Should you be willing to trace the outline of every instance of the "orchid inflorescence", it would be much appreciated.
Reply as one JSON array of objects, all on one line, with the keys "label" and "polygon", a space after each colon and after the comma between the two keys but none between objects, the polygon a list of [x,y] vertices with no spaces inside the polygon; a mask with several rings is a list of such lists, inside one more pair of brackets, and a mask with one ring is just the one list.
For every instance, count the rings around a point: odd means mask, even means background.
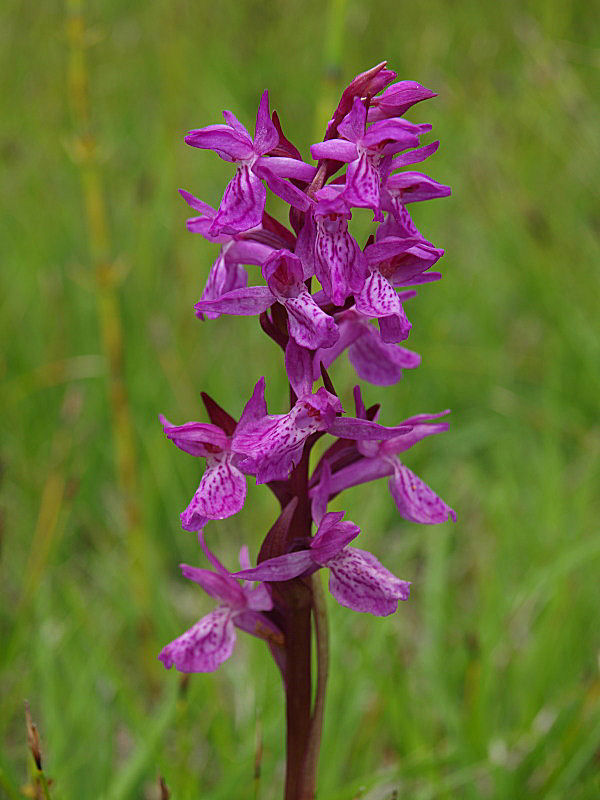
[{"label": "orchid inflorescence", "polygon": [[[414,415],[389,428],[378,423],[379,404],[366,409],[358,385],[354,390],[354,417],[346,414],[327,371],[345,350],[360,379],[379,386],[393,385],[421,361],[417,354],[401,346],[412,328],[402,304],[416,295],[415,286],[442,278],[432,268],[444,253],[424,238],[410,217],[408,203],[450,195],[450,188],[417,171],[401,170],[432,156],[440,142],[420,146],[420,136],[432,128],[401,117],[412,105],[436,95],[414,81],[398,81],[385,62],[358,76],[347,86],[327,127],[324,140],[310,147],[317,166],[306,163],[282,130],[277,114],[271,114],[266,90],[260,100],[253,137],[231,111],[223,111],[225,122],[191,131],[185,138],[190,146],[212,150],[236,167],[217,210],[183,190],[180,194],[197,215],[187,221],[188,229],[221,246],[195,311],[199,318],[212,320],[224,314],[259,316],[261,329],[283,349],[292,405],[287,413],[267,414],[264,377],[258,380],[238,422],[206,394],[202,395],[211,422],[174,425],[161,417],[165,433],[181,450],[207,460],[199,486],[180,519],[184,530],[196,532],[212,570],[182,565],[183,574],[220,602],[216,609],[163,649],[159,659],[183,672],[211,672],[233,653],[236,627],[266,640],[287,684],[294,613],[301,607],[310,615],[314,602],[310,576],[322,567],[329,571],[329,590],[340,605],[384,617],[409,597],[410,583],[393,575],[370,552],[350,546],[361,530],[341,512],[328,511],[328,503],[347,488],[386,476],[401,518],[429,525],[456,518],[455,512],[400,460],[399,455],[425,437],[447,430],[448,424],[438,419],[449,412]],[[256,566],[251,565],[246,546],[240,553],[241,570],[230,572],[207,547],[204,531],[208,523],[236,515],[245,504],[247,475],[272,489],[282,507],[281,515],[263,541]],[[371,209],[378,227],[362,249],[347,227],[354,208]],[[290,206],[289,228],[265,212],[266,186]],[[316,441],[327,434],[334,439],[309,475],[309,454]],[[264,279],[248,285],[248,264]]]}]

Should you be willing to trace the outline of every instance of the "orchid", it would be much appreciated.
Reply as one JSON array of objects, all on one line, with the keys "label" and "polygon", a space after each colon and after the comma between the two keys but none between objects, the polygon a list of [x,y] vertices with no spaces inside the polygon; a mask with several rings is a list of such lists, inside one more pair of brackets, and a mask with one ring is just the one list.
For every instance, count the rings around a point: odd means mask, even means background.
[{"label": "orchid", "polygon": [[[180,636],[163,648],[159,657],[167,669],[174,665],[180,671],[186,673],[214,671],[232,655],[236,639],[235,627],[258,637],[279,645],[284,641],[281,632],[263,612],[273,609],[273,604],[269,591],[263,583],[253,588],[246,582],[241,582],[228,572],[214,557],[218,572],[182,564],[180,566],[183,576],[199,585],[210,596],[220,601],[219,605]],[[242,548],[240,562],[243,567],[247,562],[246,548]]]},{"label": "orchid", "polygon": [[369,613],[379,616],[386,616],[396,611],[399,600],[408,600],[411,584],[395,577],[369,552],[348,545],[361,531],[354,523],[342,521],[345,512],[329,512],[322,517],[316,535],[310,541],[307,549],[292,552],[264,561],[256,567],[239,571],[236,577],[269,582],[287,580],[314,572],[322,566],[330,570],[329,587],[331,593],[340,604],[356,611]]},{"label": "orchid", "polygon": [[301,210],[305,210],[311,205],[305,194],[281,178],[293,178],[301,180],[311,180],[315,171],[310,165],[292,158],[278,157],[265,158],[268,153],[275,150],[279,142],[279,134],[269,115],[268,92],[264,92],[261,98],[256,119],[254,138],[231,111],[223,111],[226,124],[212,125],[190,131],[185,139],[186,143],[194,147],[214,150],[222,159],[238,164],[236,174],[227,186],[217,213],[209,229],[210,235],[230,234],[250,229],[260,224],[266,201],[266,191],[263,179],[274,193]]},{"label": "orchid", "polygon": [[181,514],[182,527],[189,531],[201,531],[209,520],[223,519],[238,513],[244,505],[246,494],[246,480],[239,466],[240,456],[232,451],[232,435],[262,416],[266,410],[264,396],[264,377],[257,382],[250,399],[243,410],[239,423],[229,433],[217,425],[197,422],[189,422],[179,426],[173,425],[162,414],[160,418],[166,436],[180,449],[192,455],[206,458],[206,468],[198,488],[188,506]]},{"label": "orchid", "polygon": [[[412,202],[447,196],[451,189],[426,175],[405,169],[432,156],[440,142],[420,145],[420,137],[432,127],[403,120],[407,108],[436,94],[413,81],[393,82],[397,76],[383,62],[358,76],[345,88],[327,126],[324,139],[310,148],[317,165],[310,165],[286,136],[265,92],[260,99],[253,137],[232,112],[224,111],[225,123],[192,130],[185,139],[193,147],[212,150],[237,169],[217,208],[182,190],[183,198],[196,214],[187,221],[188,229],[220,247],[194,311],[202,321],[225,315],[258,316],[261,329],[282,352],[290,405],[267,412],[264,376],[258,380],[238,419],[202,392],[210,421],[175,425],[160,416],[165,434],[180,450],[206,461],[198,488],[180,518],[183,529],[198,532],[200,547],[211,568],[181,565],[183,576],[199,584],[219,605],[160,651],[161,662],[182,672],[212,672],[232,655],[237,628],[265,641],[283,678],[287,724],[285,800],[314,800],[327,668],[326,606],[319,583],[321,570],[327,570],[329,593],[345,608],[382,617],[392,614],[410,595],[410,582],[396,577],[370,551],[352,546],[361,529],[329,504],[351,487],[385,477],[401,519],[429,525],[457,519],[454,511],[399,457],[426,437],[447,431],[446,412],[412,415],[390,427],[379,423],[379,403],[366,409],[359,385],[354,388],[355,416],[346,413],[344,395],[335,389],[337,361],[345,351],[359,378],[375,386],[393,386],[421,363],[421,356],[403,345],[413,329],[403,305],[416,296],[416,288],[443,277],[431,269],[443,255],[416,227],[406,207]],[[281,507],[252,564],[246,544],[240,552],[241,571],[229,571],[207,547],[203,532],[208,525],[218,530],[219,521],[239,514],[236,532],[248,527],[247,478],[269,488]],[[355,208],[371,208],[377,225],[362,246],[348,227]],[[289,206],[289,227],[265,212],[266,186]],[[311,624],[315,630],[317,681],[312,679]],[[316,466],[310,457],[316,442],[329,437]]]}]

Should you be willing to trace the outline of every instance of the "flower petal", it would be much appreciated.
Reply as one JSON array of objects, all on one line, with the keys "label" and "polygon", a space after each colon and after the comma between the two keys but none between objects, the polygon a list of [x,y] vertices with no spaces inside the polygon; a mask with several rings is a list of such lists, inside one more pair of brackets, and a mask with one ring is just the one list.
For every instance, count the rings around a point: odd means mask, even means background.
[{"label": "flower petal", "polygon": [[213,300],[201,300],[195,304],[195,310],[197,315],[215,312],[242,316],[259,314],[263,312],[275,302],[275,297],[267,287],[259,286],[253,286],[235,289]]},{"label": "flower petal", "polygon": [[261,377],[255,385],[252,396],[245,405],[235,431],[240,431],[245,427],[254,423],[262,419],[266,415],[267,411],[265,397],[265,378]]},{"label": "flower petal", "polygon": [[253,228],[261,224],[266,198],[266,190],[261,180],[245,163],[237,167],[235,175],[226,188],[217,214],[209,231],[210,235],[221,234],[233,234]]},{"label": "flower petal", "polygon": [[[211,268],[201,298],[202,301],[218,299],[229,292],[239,288],[246,288],[248,276],[244,268],[237,263],[227,261],[222,251]],[[207,311],[203,314],[209,319],[215,319],[221,316],[219,312],[211,311]]]},{"label": "flower petal", "polygon": [[201,586],[208,595],[224,603],[232,608],[244,608],[247,604],[245,595],[242,588],[237,580],[229,575],[217,573],[210,570],[195,567],[185,564],[180,564],[183,576]]},{"label": "flower petal", "polygon": [[311,182],[316,173],[316,167],[308,164],[298,159],[283,157],[275,157],[271,156],[260,162],[266,165],[269,171],[281,178],[291,178],[307,182]]},{"label": "flower petal", "polygon": [[379,616],[386,616],[396,611],[399,600],[407,600],[410,592],[410,583],[399,579],[390,572],[369,552],[356,548],[345,548],[327,564],[330,571],[329,589],[331,593],[340,604],[356,611],[369,613]]},{"label": "flower petal", "polygon": [[311,202],[307,195],[293,184],[283,179],[270,169],[268,159],[259,159],[252,168],[254,174],[260,178],[264,179],[271,191],[290,205],[302,211],[306,211],[311,207]]},{"label": "flower petal", "polygon": [[361,291],[356,297],[356,307],[359,312],[369,317],[385,317],[401,313],[402,306],[396,292],[387,279],[378,271],[374,270],[369,274]]},{"label": "flower petal", "polygon": [[456,522],[456,515],[453,509],[437,496],[431,488],[403,464],[397,461],[394,473],[389,482],[389,489],[395,501],[401,516],[405,519],[422,524],[436,524],[444,522],[451,518]]},{"label": "flower petal", "polygon": [[403,80],[388,87],[380,96],[372,98],[367,121],[372,122],[390,117],[401,116],[417,102],[437,96],[436,94],[414,81]]},{"label": "flower petal", "polygon": [[352,142],[356,142],[364,137],[366,124],[367,112],[366,108],[360,97],[356,96],[353,101],[351,110],[338,125],[338,132],[345,138]]},{"label": "flower petal", "polygon": [[349,205],[355,207],[369,208],[373,210],[375,220],[383,222],[383,215],[380,208],[380,179],[378,170],[371,162],[364,152],[348,165],[346,176],[346,188],[344,194],[344,198]]},{"label": "flower petal", "polygon": [[329,512],[324,515],[319,526],[317,533],[311,543],[311,551],[314,561],[322,566],[329,566],[330,561],[336,557],[360,532],[360,528],[350,521],[341,520],[345,512]]},{"label": "flower petal", "polygon": [[[405,340],[409,335],[412,325],[406,316],[402,305],[400,305],[400,311],[396,314],[379,318],[379,324],[381,340],[385,343],[396,343]],[[419,361],[416,365],[421,362],[419,357]]]},{"label": "flower petal", "polygon": [[201,457],[208,457],[227,449],[227,437],[223,430],[215,425],[209,423],[189,422],[179,426],[173,425],[161,414],[159,418],[163,427],[165,435],[180,449],[194,456]]},{"label": "flower petal", "polygon": [[316,160],[327,159],[332,159],[343,162],[351,162],[358,158],[358,151],[355,144],[344,139],[336,139],[338,138],[320,142],[312,145],[310,149],[312,157]]},{"label": "flower petal", "polygon": [[265,91],[261,97],[257,113],[253,146],[255,154],[263,155],[276,147],[279,141],[279,135],[270,117],[268,91]]},{"label": "flower petal", "polygon": [[304,290],[295,297],[289,298],[284,301],[284,305],[288,313],[288,326],[290,336],[301,346],[313,350],[322,347],[327,348],[333,346],[339,337],[339,332],[334,319],[319,308],[308,292]]},{"label": "flower petal", "polygon": [[168,670],[173,664],[182,673],[213,672],[233,653],[236,637],[232,619],[233,613],[231,609],[226,606],[220,606],[203,618],[182,635],[163,648],[158,657]]},{"label": "flower petal", "polygon": [[[246,478],[231,462],[231,455],[225,457],[208,466],[202,478],[194,498],[194,511],[210,519],[222,519],[227,518],[239,512],[243,507],[246,495]],[[212,459],[208,459],[207,466]]]},{"label": "flower petal", "polygon": [[253,568],[234,573],[235,577],[249,580],[274,581],[285,581],[299,576],[315,565],[310,550],[304,550],[285,554],[271,559],[265,560]]},{"label": "flower petal", "polygon": [[387,386],[396,384],[402,377],[402,370],[416,368],[421,360],[419,355],[398,345],[384,342],[374,327],[370,325],[366,333],[354,341],[349,347],[348,356],[359,377],[375,385]]},{"label": "flower petal", "polygon": [[187,144],[194,147],[214,150],[222,159],[230,161],[240,161],[251,158],[253,154],[252,141],[241,132],[233,129],[227,125],[211,125],[203,128],[190,131],[185,138]]},{"label": "flower petal", "polygon": [[297,344],[294,339],[290,337],[287,344],[285,354],[285,366],[289,381],[297,397],[311,393],[313,384],[313,355],[311,351]]}]

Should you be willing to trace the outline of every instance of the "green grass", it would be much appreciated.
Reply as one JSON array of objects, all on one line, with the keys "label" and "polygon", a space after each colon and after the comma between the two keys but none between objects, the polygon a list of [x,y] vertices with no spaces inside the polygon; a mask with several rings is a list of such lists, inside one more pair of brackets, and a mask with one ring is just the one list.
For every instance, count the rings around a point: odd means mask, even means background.
[{"label": "green grass", "polygon": [[[259,800],[279,798],[283,767],[281,694],[278,676],[260,642],[240,640],[235,657],[214,676],[192,676],[186,689],[156,661],[156,652],[210,606],[178,573],[179,561],[200,562],[194,538],[179,531],[178,517],[198,479],[198,464],[166,443],[156,420],[161,411],[177,422],[200,416],[199,392],[206,389],[237,415],[258,375],[266,374],[270,409],[283,409],[285,393],[278,356],[252,320],[228,318],[202,326],[191,312],[215,249],[184,231],[186,211],[175,190],[181,186],[216,204],[231,168],[211,154],[184,147],[183,133],[216,120],[226,106],[251,123],[260,91],[267,87],[287,133],[308,156],[319,99],[333,88],[324,80],[324,50],[338,47],[323,2],[92,2],[86,10],[92,112],[110,221],[111,255],[124,269],[119,295],[126,340],[125,375],[133,419],[145,547],[141,557],[152,590],[147,600],[134,592],[114,461],[105,361],[102,350],[66,86],[68,52],[62,4],[34,5],[7,0],[0,11],[3,161],[0,223],[3,428],[1,449],[3,521],[0,626],[0,796],[16,799],[27,778],[23,699],[28,698],[40,729],[53,798],[157,799],[157,773],[164,774],[176,800],[251,798],[257,724],[265,741]],[[348,492],[341,500],[372,550],[414,587],[411,599],[392,619],[371,619],[330,603],[333,653],[320,774],[321,799],[408,799],[589,800],[598,797],[597,759],[600,746],[598,580],[600,566],[598,260],[598,112],[591,92],[600,66],[592,5],[564,0],[401,3],[347,1],[337,86],[385,57],[401,76],[420,81],[441,95],[410,114],[412,119],[431,122],[443,145],[424,171],[453,187],[453,197],[414,210],[418,226],[445,251],[442,283],[424,287],[406,309],[414,325],[409,345],[423,355],[423,365],[394,389],[365,388],[368,403],[382,399],[384,424],[420,412],[453,408],[451,432],[423,442],[406,461],[458,510],[459,523],[430,529],[400,521],[383,482]],[[244,511],[213,534],[228,564],[246,540],[254,553],[277,508],[265,489],[252,487]],[[347,404],[354,375],[344,361],[332,375]]]}]

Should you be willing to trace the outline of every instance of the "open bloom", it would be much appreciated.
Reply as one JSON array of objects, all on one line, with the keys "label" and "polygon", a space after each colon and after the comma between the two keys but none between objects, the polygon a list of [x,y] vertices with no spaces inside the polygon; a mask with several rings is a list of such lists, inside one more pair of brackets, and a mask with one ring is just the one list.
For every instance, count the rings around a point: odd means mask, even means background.
[{"label": "open bloom", "polygon": [[337,313],[335,318],[340,334],[336,343],[328,349],[322,348],[316,351],[314,358],[315,379],[319,372],[319,362],[327,369],[344,350],[348,349],[348,357],[360,378],[376,385],[395,385],[402,377],[404,369],[415,369],[420,363],[421,359],[420,355],[399,345],[386,342],[382,335],[364,314],[360,313],[355,306],[350,309]]},{"label": "open bloom", "polygon": [[[388,486],[401,516],[410,521],[425,524],[436,524],[444,522],[451,518],[456,522],[456,513],[431,488],[399,460],[398,454],[407,450],[427,436],[448,430],[448,423],[427,424],[450,412],[445,411],[435,414],[421,414],[408,418],[401,423],[409,428],[408,432],[377,442],[365,439],[348,442],[348,447],[341,455],[339,451],[330,457],[326,454],[313,476],[311,493],[312,497],[326,491],[329,498],[350,487],[383,477],[390,476]],[[359,387],[355,387],[356,417],[365,419],[366,415]],[[320,485],[325,461],[331,471],[331,477],[327,477],[325,486]]]},{"label": "open bloom", "polygon": [[[199,233],[210,241],[222,244],[219,253],[210,270],[201,298],[203,300],[217,299],[228,292],[247,285],[247,274],[242,265],[249,264],[262,265],[274,248],[262,243],[243,238],[243,234],[221,234],[213,235],[209,232],[217,213],[213,208],[184,190],[180,190],[180,193],[189,206],[200,214],[187,220],[188,231]],[[203,316],[209,319],[216,319],[221,315],[217,312],[207,311]]]},{"label": "open bloom", "polygon": [[351,110],[338,126],[338,131],[343,138],[332,139],[312,145],[311,153],[315,159],[326,158],[348,163],[345,184],[344,197],[350,206],[372,208],[376,220],[383,221],[380,199],[380,188],[381,182],[380,167],[384,158],[419,145],[419,135],[432,129],[430,125],[417,125],[400,118],[380,120],[374,123],[366,130],[367,110],[361,99],[356,97]]},{"label": "open bloom", "polygon": [[174,665],[177,670],[186,673],[213,672],[232,654],[236,639],[236,627],[272,643],[279,644],[283,642],[282,633],[272,621],[261,612],[272,609],[273,603],[268,589],[260,583],[255,589],[231,576],[223,567],[217,572],[180,564],[183,575],[201,586],[205,592],[221,602],[214,610],[202,618],[183,634],[163,648],[158,657],[167,669]]},{"label": "open bloom", "polygon": [[263,184],[263,178],[271,190],[287,202],[303,211],[309,208],[310,202],[305,193],[282,178],[293,178],[309,182],[315,174],[315,168],[297,159],[278,156],[267,158],[267,154],[275,149],[279,142],[279,134],[269,115],[268,92],[264,92],[258,108],[254,138],[231,111],[223,111],[226,124],[212,125],[190,131],[185,138],[186,143],[195,147],[213,150],[223,159],[237,164],[236,174],[226,188],[217,214],[210,227],[211,235],[226,233],[232,234],[258,226],[261,222],[266,200],[266,190]]},{"label": "open bloom", "polygon": [[[246,479],[239,466],[241,455],[232,451],[232,435],[228,435],[222,428],[209,423],[189,422],[179,426],[174,425],[161,415],[160,419],[166,435],[180,449],[192,455],[206,458],[206,468],[199,486],[187,508],[181,513],[181,524],[184,529],[190,531],[200,531],[209,520],[223,519],[238,513],[244,505],[246,494]],[[235,431],[242,430],[256,419],[260,419],[266,412],[264,396],[264,377],[256,383],[253,394],[244,409]]]},{"label": "open bloom", "polygon": [[310,275],[315,273],[328,299],[336,305],[342,306],[349,295],[360,292],[364,285],[367,275],[367,261],[357,242],[348,231],[348,221],[351,217],[351,210],[343,195],[344,186],[339,185],[329,185],[318,191],[315,196],[316,201],[312,217],[308,214],[298,241],[296,252],[307,266]]},{"label": "open bloom", "polygon": [[396,611],[399,600],[408,600],[411,584],[394,576],[370,552],[347,546],[360,532],[358,526],[348,521],[342,521],[345,512],[329,512],[322,517],[316,535],[310,541],[307,549],[289,553],[261,562],[257,567],[240,571],[235,576],[253,580],[270,581],[284,581],[302,575],[307,575],[322,567],[329,569],[329,588],[331,593],[340,604],[356,611],[369,613],[379,616],[386,616]]},{"label": "open bloom", "polygon": [[261,313],[278,301],[288,313],[288,327],[290,336],[300,345],[312,349],[332,346],[338,338],[338,332],[334,320],[317,305],[303,283],[304,275],[301,259],[286,249],[281,249],[272,252],[265,262],[262,271],[268,286],[254,286],[235,289],[213,300],[202,300],[195,305],[196,313],[217,312],[238,315],[252,315]]}]

